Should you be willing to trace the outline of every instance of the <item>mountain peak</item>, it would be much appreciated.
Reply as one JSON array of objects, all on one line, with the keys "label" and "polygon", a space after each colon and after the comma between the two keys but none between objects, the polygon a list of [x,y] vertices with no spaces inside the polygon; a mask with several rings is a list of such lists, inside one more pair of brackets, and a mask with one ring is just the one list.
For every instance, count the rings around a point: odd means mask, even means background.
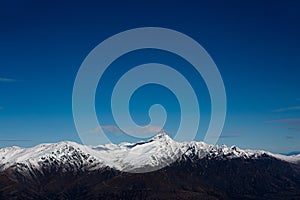
[{"label": "mountain peak", "polygon": [[296,156],[288,156],[273,154],[269,152],[254,150],[242,150],[235,146],[227,147],[225,144],[220,147],[216,145],[210,145],[203,142],[186,142],[182,143],[172,140],[164,130],[160,130],[154,137],[147,141],[138,142],[133,144],[127,143],[117,145],[113,144],[100,145],[95,147],[82,145],[72,142],[67,141],[49,144],[41,144],[31,148],[11,147],[0,149],[0,171],[14,165],[31,167],[33,166],[38,167],[47,165],[55,165],[66,166],[67,162],[72,169],[78,167],[85,170],[100,168],[107,166],[121,171],[134,172],[142,172],[149,171],[166,166],[179,159],[201,159],[205,157],[212,159],[233,159],[238,158],[255,159],[259,158],[263,155],[268,155],[287,162],[300,163],[300,155]]},{"label": "mountain peak", "polygon": [[162,130],[157,133],[151,140],[170,140],[171,139],[168,135],[165,130],[162,129]]}]

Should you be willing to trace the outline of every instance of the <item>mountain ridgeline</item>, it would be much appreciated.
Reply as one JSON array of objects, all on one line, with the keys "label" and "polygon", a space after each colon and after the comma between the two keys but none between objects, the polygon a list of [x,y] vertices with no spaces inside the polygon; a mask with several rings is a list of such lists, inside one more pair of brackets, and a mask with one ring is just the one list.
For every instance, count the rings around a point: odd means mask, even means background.
[{"label": "mountain ridgeline", "polygon": [[174,141],[164,133],[160,133],[150,140],[134,144],[128,143],[100,145],[93,147],[81,145],[73,142],[63,142],[51,144],[42,144],[31,148],[9,147],[0,149],[0,199],[121,199],[300,199],[300,155],[286,156],[255,150],[243,150],[236,147],[219,146],[206,144],[202,142],[189,142],[179,143]]}]

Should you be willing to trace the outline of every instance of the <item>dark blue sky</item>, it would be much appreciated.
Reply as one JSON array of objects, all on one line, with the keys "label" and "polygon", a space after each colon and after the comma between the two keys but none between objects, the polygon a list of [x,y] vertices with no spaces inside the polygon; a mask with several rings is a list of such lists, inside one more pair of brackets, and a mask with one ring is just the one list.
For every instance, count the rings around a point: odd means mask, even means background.
[{"label": "dark blue sky", "polygon": [[[76,74],[83,60],[94,47],[110,36],[132,28],[152,26],[170,28],[181,32],[195,39],[208,51],[220,70],[227,91],[228,109],[225,127],[219,142],[229,145],[235,144],[244,148],[256,148],[269,150],[275,152],[288,152],[300,149],[300,50],[300,4],[296,1],[168,1],[125,1],[106,3],[94,1],[1,1],[0,8],[0,147],[13,145],[30,146],[43,142],[54,142],[64,140],[80,141],[75,129],[72,116],[72,89]],[[147,108],[150,104],[158,102],[174,102],[166,105],[171,113],[166,129],[172,133],[178,121],[178,104],[172,95],[166,89],[155,86],[145,88],[146,94],[138,90],[131,106],[133,117],[140,124],[147,123]],[[154,57],[174,66],[182,61],[177,58],[162,51],[138,52],[116,61],[125,68],[135,63],[147,62]],[[204,124],[197,139],[202,140],[201,132],[206,130],[205,119],[209,117],[210,108],[208,95],[204,83],[200,83],[196,88],[201,94]],[[107,125],[112,122],[107,105],[99,100],[96,106],[99,115]],[[115,73],[120,75],[122,71],[112,70],[106,76],[108,81]],[[149,98],[149,94],[164,93],[164,98]],[[181,72],[192,77],[191,82],[197,82],[191,70]],[[102,90],[109,93],[109,84]],[[100,99],[101,92],[100,87],[96,99]]]}]

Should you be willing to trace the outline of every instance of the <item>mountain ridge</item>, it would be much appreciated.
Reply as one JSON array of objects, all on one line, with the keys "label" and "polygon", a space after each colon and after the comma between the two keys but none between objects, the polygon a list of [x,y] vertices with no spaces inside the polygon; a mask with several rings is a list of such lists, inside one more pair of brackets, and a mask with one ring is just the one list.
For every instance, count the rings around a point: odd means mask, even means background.
[{"label": "mountain ridge", "polygon": [[[140,172],[136,169],[142,169],[148,166],[148,171],[156,170],[165,167],[179,159],[183,156],[189,156],[192,154],[200,159],[206,157],[213,159],[222,159],[247,158],[256,159],[264,155],[267,155],[287,162],[296,163],[300,163],[300,155],[287,156],[260,150],[243,150],[235,146],[228,147],[225,145],[220,146],[207,144],[203,142],[184,142],[180,143],[173,140],[164,132],[161,132],[147,141],[143,141],[136,143],[131,143],[109,144],[94,146],[87,146],[79,144],[75,142],[66,141],[55,143],[50,143],[40,144],[31,148],[23,148],[14,146],[0,149],[0,170],[3,170],[14,165],[28,165],[37,167],[53,162],[63,165],[65,164],[77,166],[86,170],[94,170],[98,168],[107,167],[113,168],[120,171],[133,172]],[[139,171],[146,172],[144,169]]]},{"label": "mountain ridge", "polygon": [[59,199],[63,200],[68,199],[107,199],[111,200],[118,199],[128,200],[137,199],[180,199],[184,200],[193,199],[207,199],[211,200],[242,199],[250,200],[257,199],[265,200],[270,199],[300,199],[300,166],[292,159],[284,161],[287,157],[278,158],[269,152],[254,150],[242,150],[234,146],[229,147],[205,144],[204,142],[191,142],[179,143],[174,141],[166,135],[160,135],[147,141],[132,144],[128,143],[99,145],[92,147],[81,145],[74,142],[63,142],[48,144],[41,144],[31,148],[9,147],[0,149],[0,199],[29,199],[34,200]]}]

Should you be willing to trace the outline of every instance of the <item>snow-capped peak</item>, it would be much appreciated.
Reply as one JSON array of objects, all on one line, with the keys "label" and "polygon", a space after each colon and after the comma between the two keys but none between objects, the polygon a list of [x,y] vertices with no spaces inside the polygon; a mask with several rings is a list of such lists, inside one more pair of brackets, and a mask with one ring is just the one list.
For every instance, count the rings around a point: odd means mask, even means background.
[{"label": "snow-capped peak", "polygon": [[159,132],[153,137],[152,138],[151,140],[167,140],[171,139],[168,135],[164,130],[162,130]]},{"label": "snow-capped peak", "polygon": [[0,149],[0,169],[5,169],[13,166],[17,167],[20,166],[28,168],[36,168],[38,169],[52,165],[59,167],[62,166],[66,170],[93,170],[105,167],[110,167],[118,170],[132,172],[141,172],[152,171],[163,167],[169,165],[179,159],[187,158],[196,159],[200,159],[206,157],[210,159],[232,159],[237,158],[252,159],[256,159],[266,155],[289,162],[294,162],[296,163],[300,161],[300,155],[296,156],[286,156],[274,154],[265,151],[251,150],[242,150],[235,146],[228,147],[225,145],[220,146],[207,144],[203,142],[186,142],[180,143],[173,140],[169,137],[165,131],[162,131],[147,141],[143,141],[136,143],[109,144],[96,146],[87,146],[78,144],[74,142],[63,142],[48,144],[41,144],[31,148],[9,147]]}]

